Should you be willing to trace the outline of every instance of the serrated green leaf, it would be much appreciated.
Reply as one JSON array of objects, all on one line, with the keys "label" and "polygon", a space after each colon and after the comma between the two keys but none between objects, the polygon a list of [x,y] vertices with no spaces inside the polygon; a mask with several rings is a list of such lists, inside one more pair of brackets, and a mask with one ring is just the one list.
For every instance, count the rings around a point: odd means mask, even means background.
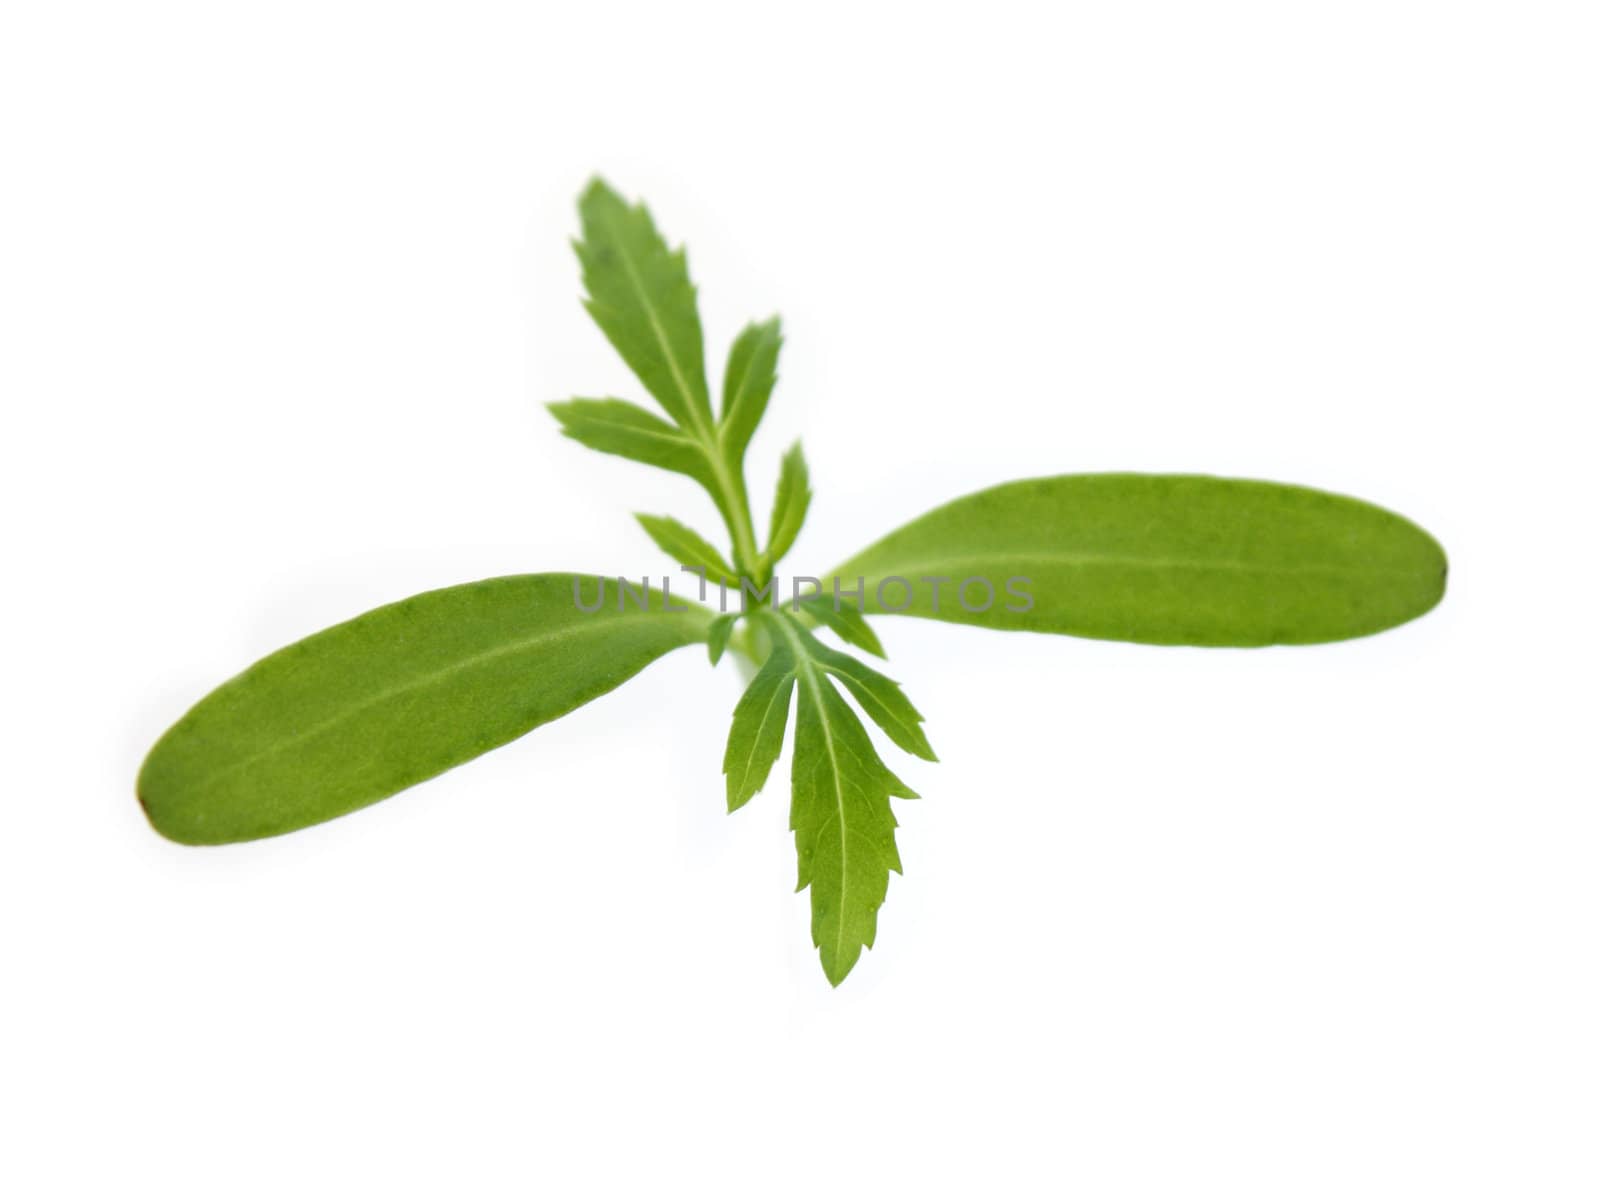
[{"label": "serrated green leaf", "polygon": [[687,602],[670,612],[660,591],[650,591],[647,609],[629,599],[619,611],[615,593],[593,614],[578,608],[596,603],[601,584],[595,577],[556,573],[500,578],[429,592],[371,611],[269,655],[202,699],[155,744],[139,772],[138,795],[154,827],[182,844],[219,844],[283,834],[357,810],[495,748],[610,691],[669,650],[706,639],[712,614]]},{"label": "serrated green leaf", "polygon": [[889,798],[908,793],[892,772],[880,761],[862,724],[800,640],[802,629],[787,622],[781,629],[794,660],[799,691],[792,775],[791,827],[795,835],[799,866],[798,887],[811,889],[812,935],[828,980],[837,987],[859,958],[861,950],[874,944],[877,912],[886,895],[889,871],[902,870],[893,834],[896,824]]},{"label": "serrated green leaf", "polygon": [[584,237],[575,244],[589,297],[585,308],[645,387],[674,420],[701,439],[711,438],[712,415],[704,368],[702,328],[683,250],[670,250],[643,204],[629,205],[598,177],[589,185],[578,202]]},{"label": "serrated green leaf", "polygon": [[724,380],[719,435],[724,453],[735,463],[741,461],[749,443],[764,414],[777,378],[777,362],[782,341],[780,320],[774,317],[766,321],[748,325],[737,338],[731,348]]},{"label": "serrated green leaf", "polygon": [[[850,586],[864,577],[868,612],[899,612],[972,625],[1158,644],[1243,647],[1335,641],[1379,632],[1428,612],[1444,594],[1447,560],[1437,541],[1410,521],[1370,503],[1297,486],[1201,476],[1107,474],[1064,476],[1005,484],[953,501],[911,522],[846,562],[833,574]],[[985,597],[984,580],[995,590],[989,609],[974,609]]]},{"label": "serrated green leaf", "polygon": [[636,518],[660,549],[685,566],[702,568],[707,579],[737,584],[739,578],[731,570],[726,560],[713,545],[691,529],[672,518],[636,513]]},{"label": "serrated green leaf", "polygon": [[702,448],[686,436],[678,427],[631,403],[617,399],[574,399],[563,402],[548,403],[546,407],[561,425],[563,434],[595,450],[687,475],[708,488],[713,485],[712,473]]},{"label": "serrated green leaf", "polygon": [[770,525],[768,546],[764,558],[764,566],[769,569],[789,551],[802,528],[811,499],[808,470],[800,444],[796,442],[783,457]]},{"label": "serrated green leaf", "polygon": [[798,625],[793,630],[812,661],[844,685],[877,725],[902,749],[928,761],[938,761],[921,727],[922,717],[895,681],[846,654],[828,647]]},{"label": "serrated green leaf", "polygon": [[800,608],[831,629],[839,638],[880,658],[887,658],[881,642],[858,608],[852,603],[841,599],[836,603],[825,589],[820,597],[807,597],[799,599]]},{"label": "serrated green leaf", "polygon": [[717,666],[726,649],[739,614],[718,614],[711,624],[707,638],[709,659],[712,666]]},{"label": "serrated green leaf", "polygon": [[910,800],[918,800],[921,796],[896,777],[891,776],[887,788],[890,796]]},{"label": "serrated green leaf", "polygon": [[796,676],[793,657],[786,647],[775,648],[749,685],[736,707],[723,762],[729,813],[742,806],[763,787],[773,765],[781,753],[792,691]]}]

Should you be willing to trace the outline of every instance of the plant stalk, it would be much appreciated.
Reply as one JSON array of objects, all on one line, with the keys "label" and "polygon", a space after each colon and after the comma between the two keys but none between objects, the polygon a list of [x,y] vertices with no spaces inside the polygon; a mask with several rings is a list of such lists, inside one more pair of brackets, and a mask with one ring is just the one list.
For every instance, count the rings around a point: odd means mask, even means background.
[{"label": "plant stalk", "polygon": [[702,439],[702,446],[711,469],[716,487],[713,498],[727,526],[732,543],[734,564],[740,577],[759,578],[759,555],[742,464],[736,468],[730,464],[715,438]]}]

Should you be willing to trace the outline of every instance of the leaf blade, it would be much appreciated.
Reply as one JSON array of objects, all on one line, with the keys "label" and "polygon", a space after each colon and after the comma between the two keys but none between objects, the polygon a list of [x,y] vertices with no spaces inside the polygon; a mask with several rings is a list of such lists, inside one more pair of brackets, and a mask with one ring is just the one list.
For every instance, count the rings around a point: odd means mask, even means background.
[{"label": "leaf blade", "polygon": [[794,663],[798,700],[791,777],[792,788],[790,825],[795,837],[798,862],[797,889],[810,888],[813,940],[829,983],[837,988],[875,938],[877,912],[886,897],[889,871],[902,871],[893,833],[897,825],[890,799],[916,797],[878,757],[864,726],[831,682],[818,652],[830,653],[791,618],[777,615],[768,621],[777,649],[787,648]]},{"label": "leaf blade", "polygon": [[842,640],[881,658],[887,658],[882,643],[861,612],[854,604],[840,600],[836,603],[825,594],[819,597],[807,597],[799,600],[800,607],[830,629]]},{"label": "leaf blade", "polygon": [[762,564],[769,569],[789,551],[802,529],[811,499],[808,469],[800,443],[796,442],[783,456],[769,529],[769,540]]},{"label": "leaf blade", "polygon": [[879,727],[896,745],[915,756],[931,762],[938,761],[922,729],[923,718],[896,682],[845,653],[831,649],[797,626],[795,632],[813,660],[844,686]]},{"label": "leaf blade", "polygon": [[684,566],[703,569],[705,577],[709,580],[738,581],[726,560],[713,545],[687,526],[670,517],[636,513],[635,517],[662,551],[677,560]]},{"label": "leaf blade", "polygon": [[709,438],[712,420],[709,393],[705,377],[702,332],[695,289],[690,279],[684,252],[670,250],[643,203],[630,205],[603,181],[595,177],[578,200],[584,238],[575,244],[589,296],[585,308],[644,386],[673,419],[699,437]]},{"label": "leaf blade", "polygon": [[712,621],[708,634],[708,656],[712,667],[717,666],[726,650],[733,628],[739,616],[735,614],[720,614]]},{"label": "leaf blade", "polygon": [[[1286,484],[1199,476],[1110,474],[1061,476],[999,485],[935,508],[845,562],[834,574],[853,584],[858,575],[867,581],[866,608],[981,626],[1166,645],[1255,646],[1336,641],[1385,630],[1426,613],[1443,595],[1447,561],[1436,540],[1407,519],[1364,501]],[[988,610],[973,610],[960,599],[959,585],[967,578],[988,579],[996,598]],[[895,609],[905,589],[894,578],[911,582],[908,609]],[[1028,578],[1030,585],[1013,597],[1008,580]],[[983,597],[983,586],[973,584],[968,602]],[[948,579],[943,586],[927,584],[930,576]]]},{"label": "leaf blade", "polygon": [[797,887],[810,889],[813,941],[830,984],[837,987],[855,966],[863,949],[875,943],[878,911],[886,897],[890,872],[902,870],[893,834],[897,824],[890,803],[895,777],[878,758],[861,723],[829,681],[815,669],[802,665],[792,775],[791,827],[795,836],[799,868]]},{"label": "leaf blade", "polygon": [[730,813],[742,807],[762,789],[782,749],[796,673],[792,655],[782,647],[775,649],[750,683],[735,709],[723,763],[726,785],[727,808]]},{"label": "leaf blade", "polygon": [[207,695],[157,741],[138,773],[138,796],[156,830],[177,842],[215,845],[283,834],[360,809],[497,747],[617,687],[669,650],[704,639],[712,615],[694,605],[668,612],[658,590],[645,610],[581,612],[574,597],[584,582],[590,595],[601,582],[564,573],[500,578],[437,590],[378,608],[272,653]]},{"label": "leaf blade", "polygon": [[735,463],[741,460],[765,412],[777,380],[777,362],[782,343],[781,324],[777,316],[768,320],[748,325],[731,346],[724,379],[719,432],[724,452]]},{"label": "leaf blade", "polygon": [[712,486],[712,475],[702,449],[673,424],[632,403],[618,399],[579,399],[549,403],[545,406],[561,426],[564,435],[594,450],[686,475],[707,487]]}]

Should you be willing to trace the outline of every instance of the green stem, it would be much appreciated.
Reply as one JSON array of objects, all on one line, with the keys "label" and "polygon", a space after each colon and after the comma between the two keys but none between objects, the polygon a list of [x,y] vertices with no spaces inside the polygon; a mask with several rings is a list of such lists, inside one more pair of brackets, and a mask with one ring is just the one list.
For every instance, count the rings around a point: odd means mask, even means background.
[{"label": "green stem", "polygon": [[729,463],[715,437],[702,437],[701,446],[710,467],[715,485],[713,498],[728,527],[733,546],[733,557],[737,572],[744,577],[757,578],[759,556],[742,465],[735,467]]}]

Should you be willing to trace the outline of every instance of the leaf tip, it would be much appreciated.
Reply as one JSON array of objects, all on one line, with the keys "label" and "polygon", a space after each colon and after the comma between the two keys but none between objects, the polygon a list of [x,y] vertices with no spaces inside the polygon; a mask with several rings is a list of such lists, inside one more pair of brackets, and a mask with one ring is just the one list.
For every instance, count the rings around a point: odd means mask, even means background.
[{"label": "leaf tip", "polygon": [[825,952],[820,955],[823,972],[831,987],[837,989],[850,974],[860,958],[860,947],[857,947],[854,953],[847,953],[840,957],[836,957]]},{"label": "leaf tip", "polygon": [[155,833],[170,842],[185,846],[207,846],[230,841],[208,833],[195,823],[185,821],[180,811],[163,806],[151,796],[159,791],[153,790],[145,775],[142,771],[135,792],[136,800],[148,824]]},{"label": "leaf tip", "polygon": [[623,203],[622,197],[602,176],[597,173],[590,177],[581,192],[578,200],[579,210],[592,209],[600,203]]}]

